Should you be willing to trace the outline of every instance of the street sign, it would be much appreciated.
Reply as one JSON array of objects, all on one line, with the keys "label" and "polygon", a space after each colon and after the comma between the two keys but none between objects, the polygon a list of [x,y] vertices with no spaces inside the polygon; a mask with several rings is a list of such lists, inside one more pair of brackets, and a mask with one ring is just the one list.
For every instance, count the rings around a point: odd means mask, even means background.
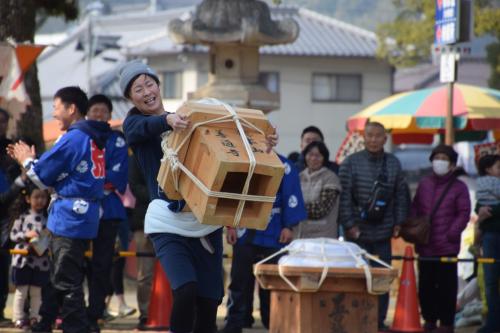
[{"label": "street sign", "polygon": [[435,23],[435,44],[440,45],[454,44],[459,40],[460,26],[460,0],[436,0]]},{"label": "street sign", "polygon": [[454,82],[456,79],[456,55],[453,51],[451,52],[446,52],[441,54],[440,67],[440,82],[443,83],[447,83]]}]

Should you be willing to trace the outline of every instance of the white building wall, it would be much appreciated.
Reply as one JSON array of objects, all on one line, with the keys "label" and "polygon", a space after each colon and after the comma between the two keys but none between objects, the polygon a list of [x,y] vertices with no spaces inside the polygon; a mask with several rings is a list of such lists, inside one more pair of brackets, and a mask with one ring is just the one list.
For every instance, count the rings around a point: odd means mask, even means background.
[{"label": "white building wall", "polygon": [[[315,125],[321,129],[325,137],[325,142],[329,148],[332,159],[347,133],[346,128],[346,122],[347,118],[369,105],[391,94],[391,69],[387,64],[379,62],[373,59],[325,58],[297,57],[262,57],[261,62],[261,71],[280,71],[281,108],[270,113],[269,118],[279,128],[280,142],[277,148],[280,153],[287,154],[293,151],[298,151],[300,147],[300,136],[302,129],[310,125]],[[332,102],[324,103],[312,102],[312,73],[331,73],[362,74],[362,99],[360,103],[348,103]]]},{"label": "white building wall", "polygon": [[[299,150],[300,136],[303,128],[310,125],[315,125],[321,129],[325,137],[325,141],[330,151],[332,160],[335,156],[337,150],[347,134],[346,127],[347,118],[371,104],[391,94],[391,68],[385,63],[372,59],[344,58],[271,56],[263,56],[260,65],[261,71],[280,73],[281,108],[268,114],[271,122],[277,126],[280,138],[277,150],[284,155]],[[352,103],[328,102],[320,103],[312,101],[312,90],[311,86],[313,73],[329,73],[362,74],[362,97],[361,102]],[[183,100],[163,100],[167,110],[176,110],[187,97],[188,93],[196,90],[199,71],[207,72],[208,66],[208,55],[189,55],[180,59],[177,55],[153,57],[147,62],[159,73],[163,71],[183,71]]]}]

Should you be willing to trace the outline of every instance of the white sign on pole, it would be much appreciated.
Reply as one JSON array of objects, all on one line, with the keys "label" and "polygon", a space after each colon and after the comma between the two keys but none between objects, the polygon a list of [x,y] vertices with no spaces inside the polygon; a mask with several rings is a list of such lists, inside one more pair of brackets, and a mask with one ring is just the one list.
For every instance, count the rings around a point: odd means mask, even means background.
[{"label": "white sign on pole", "polygon": [[444,52],[441,54],[440,65],[440,82],[443,83],[447,83],[454,82],[456,79],[456,57],[454,52],[453,51],[451,52]]}]

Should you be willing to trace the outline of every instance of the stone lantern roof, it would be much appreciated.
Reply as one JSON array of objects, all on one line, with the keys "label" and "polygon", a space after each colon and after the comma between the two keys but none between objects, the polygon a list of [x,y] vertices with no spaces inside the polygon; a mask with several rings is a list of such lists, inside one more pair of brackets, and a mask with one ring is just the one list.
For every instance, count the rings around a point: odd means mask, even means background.
[{"label": "stone lantern roof", "polygon": [[186,20],[176,19],[169,23],[170,36],[178,43],[185,44],[238,43],[245,45],[273,45],[293,42],[298,37],[299,27],[295,20],[288,18],[277,20],[271,18],[270,10],[266,3],[256,0],[205,0],[198,6],[194,15]]}]

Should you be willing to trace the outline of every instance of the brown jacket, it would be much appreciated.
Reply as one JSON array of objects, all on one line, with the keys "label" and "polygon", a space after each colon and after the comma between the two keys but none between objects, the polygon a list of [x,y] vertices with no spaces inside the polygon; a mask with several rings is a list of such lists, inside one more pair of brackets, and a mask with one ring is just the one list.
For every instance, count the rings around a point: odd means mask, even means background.
[{"label": "brown jacket", "polygon": [[338,235],[338,225],[337,221],[339,206],[339,195],[341,191],[340,179],[332,171],[325,167],[311,173],[307,168],[300,173],[301,186],[306,207],[308,214],[308,220],[301,223],[295,228],[295,238],[306,238],[325,237],[336,238]]}]

